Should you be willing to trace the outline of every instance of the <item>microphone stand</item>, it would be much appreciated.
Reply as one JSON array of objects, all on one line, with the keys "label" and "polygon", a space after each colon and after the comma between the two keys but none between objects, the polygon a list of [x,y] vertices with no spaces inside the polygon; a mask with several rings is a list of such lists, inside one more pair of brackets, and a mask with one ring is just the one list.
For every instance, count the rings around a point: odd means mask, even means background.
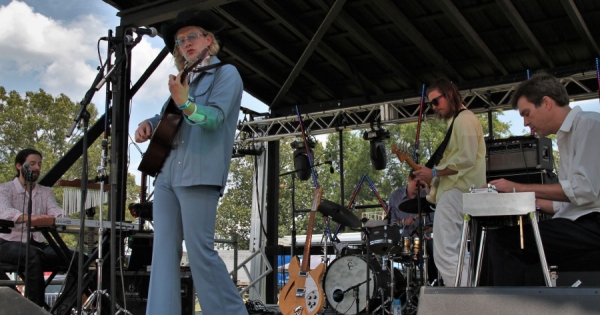
[{"label": "microphone stand", "polygon": [[[109,48],[107,61],[101,66],[95,79],[91,87],[86,93],[83,100],[80,103],[81,107],[75,118],[73,123],[66,136],[70,138],[76,126],[81,126],[82,121],[83,127],[81,128],[83,133],[82,138],[82,146],[83,150],[82,155],[81,190],[81,197],[79,209],[80,217],[80,226],[79,243],[77,291],[77,314],[81,314],[82,308],[83,283],[84,247],[84,237],[85,217],[84,212],[88,186],[88,170],[87,166],[88,162],[88,131],[90,114],[87,110],[87,106],[91,101],[94,95],[113,75],[114,70],[119,68],[120,64],[126,59],[125,55],[121,56],[104,77],[104,71],[106,67],[110,62],[110,56],[112,52]],[[135,45],[141,41],[141,35],[128,47],[124,49],[131,51]],[[110,37],[111,31],[108,32]],[[127,46],[126,42],[123,43]]]},{"label": "microphone stand", "polygon": [[31,233],[31,227],[32,205],[32,192],[33,186],[32,175],[32,171],[28,169],[24,174],[24,169],[22,166],[21,172],[23,173],[25,182],[25,189],[27,192],[27,187],[29,184],[29,194],[27,210],[27,231],[26,235],[27,239],[26,246],[26,251],[25,284],[26,289],[25,293],[25,297],[29,299],[30,295],[29,293],[31,287],[29,286],[30,282],[29,271],[30,253]]}]

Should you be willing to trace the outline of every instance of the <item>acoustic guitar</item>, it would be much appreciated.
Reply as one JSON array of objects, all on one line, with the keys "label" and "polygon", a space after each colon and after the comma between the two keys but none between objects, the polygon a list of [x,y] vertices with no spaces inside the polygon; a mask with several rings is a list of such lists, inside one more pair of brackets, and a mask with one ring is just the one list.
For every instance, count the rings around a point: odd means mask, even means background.
[{"label": "acoustic guitar", "polygon": [[[392,153],[394,153],[402,163],[406,162],[410,165],[413,170],[420,170],[421,166],[414,162],[405,151],[398,147],[395,144],[392,148]],[[436,204],[436,199],[437,187],[439,183],[439,179],[440,178],[436,177],[432,179],[431,183],[426,183],[430,186],[430,191],[426,198],[427,201],[432,204]]]},{"label": "acoustic guitar", "polygon": [[321,311],[324,305],[324,293],[322,287],[322,280],[325,270],[325,266],[322,262],[314,269],[310,271],[310,251],[315,214],[320,204],[323,190],[322,188],[318,188],[314,191],[309,220],[301,267],[298,262],[299,258],[295,255],[289,265],[288,273],[290,277],[288,281],[281,291],[279,299],[279,305],[281,312],[285,315],[314,315]]},{"label": "acoustic guitar", "polygon": [[[151,176],[155,177],[160,171],[164,163],[172,148],[172,142],[179,129],[183,119],[182,111],[178,109],[172,98],[170,98],[169,102],[166,106],[161,116],[159,123],[154,129],[150,142],[146,151],[142,157],[138,170]],[[204,60],[209,50],[205,48],[198,57],[186,65],[181,76],[181,83],[183,84],[187,78],[188,73]]]}]

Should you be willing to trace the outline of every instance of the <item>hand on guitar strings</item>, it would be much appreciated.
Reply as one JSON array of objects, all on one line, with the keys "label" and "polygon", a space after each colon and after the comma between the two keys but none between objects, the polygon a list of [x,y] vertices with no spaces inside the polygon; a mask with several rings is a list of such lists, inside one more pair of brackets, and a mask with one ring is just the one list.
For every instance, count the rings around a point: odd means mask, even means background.
[{"label": "hand on guitar strings", "polygon": [[414,171],[413,173],[416,177],[416,179],[421,181],[423,183],[431,183],[431,182],[433,178],[432,170],[431,169],[421,165],[420,169]]},{"label": "hand on guitar strings", "polygon": [[169,90],[171,94],[171,97],[176,105],[180,105],[185,103],[188,99],[189,86],[186,77],[182,81],[182,76],[184,72],[183,70],[176,75],[178,76],[173,75],[169,75]]}]

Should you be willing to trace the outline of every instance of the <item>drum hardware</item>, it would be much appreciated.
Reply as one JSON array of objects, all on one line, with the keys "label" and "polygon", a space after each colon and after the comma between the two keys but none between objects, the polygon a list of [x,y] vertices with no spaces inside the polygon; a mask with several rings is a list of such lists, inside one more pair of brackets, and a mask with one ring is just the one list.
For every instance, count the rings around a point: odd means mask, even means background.
[{"label": "drum hardware", "polygon": [[402,249],[400,227],[396,225],[384,225],[380,226],[371,227],[367,228],[367,232],[369,235],[370,240],[368,243],[370,248],[375,254],[384,255],[399,253]]}]

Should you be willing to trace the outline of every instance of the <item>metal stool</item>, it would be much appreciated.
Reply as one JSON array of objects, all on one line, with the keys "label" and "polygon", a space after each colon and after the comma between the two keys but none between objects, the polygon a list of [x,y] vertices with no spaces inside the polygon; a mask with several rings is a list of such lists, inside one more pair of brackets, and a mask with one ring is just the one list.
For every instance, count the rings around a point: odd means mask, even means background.
[{"label": "metal stool", "polygon": [[[519,193],[502,193],[492,192],[491,189],[472,189],[472,192],[463,194],[463,211],[465,214],[463,224],[459,255],[459,261],[457,267],[455,286],[459,286],[461,279],[462,271],[466,249],[467,237],[471,217],[507,216],[516,215],[522,216],[529,215],[532,225],[540,258],[542,269],[547,287],[556,287],[556,278],[550,276],[550,272],[545,255],[541,240],[537,219],[537,214],[535,204],[535,193],[531,192]],[[468,286],[476,286],[478,281],[481,267],[481,262],[483,255],[483,244],[485,243],[486,229],[484,228],[481,235],[481,243],[478,257],[475,277],[473,283],[469,283],[471,279],[471,266],[469,265],[467,269],[469,276]]]}]

